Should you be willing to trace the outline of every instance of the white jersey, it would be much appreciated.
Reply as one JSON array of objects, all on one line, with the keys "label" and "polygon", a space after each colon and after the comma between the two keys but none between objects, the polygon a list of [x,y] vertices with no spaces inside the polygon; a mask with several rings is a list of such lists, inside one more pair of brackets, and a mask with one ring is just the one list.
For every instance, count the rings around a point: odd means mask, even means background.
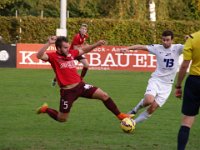
[{"label": "white jersey", "polygon": [[179,56],[182,52],[183,48],[183,45],[181,44],[173,44],[170,46],[172,47],[166,48],[162,45],[156,44],[154,45],[148,45],[147,48],[150,53],[156,55],[157,62],[157,66],[155,72],[152,73],[151,77],[156,79],[162,82],[167,83],[173,83],[176,75],[177,70],[179,66]]}]

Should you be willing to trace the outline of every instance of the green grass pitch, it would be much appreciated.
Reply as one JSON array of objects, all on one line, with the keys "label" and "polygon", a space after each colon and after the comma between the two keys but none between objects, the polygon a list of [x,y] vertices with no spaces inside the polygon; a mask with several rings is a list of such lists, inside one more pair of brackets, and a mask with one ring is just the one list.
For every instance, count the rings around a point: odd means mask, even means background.
[{"label": "green grass pitch", "polygon": [[[150,150],[175,150],[177,134],[180,124],[181,115],[180,111],[181,105],[181,101],[176,99],[172,93],[166,104],[161,108],[148,120],[136,126],[136,131],[132,134],[126,134],[122,132],[119,126],[119,122],[112,113],[109,112],[100,101],[79,98],[73,105],[69,119],[66,123],[59,123],[53,120],[45,114],[36,115],[34,110],[44,102],[48,103],[50,107],[58,109],[59,103],[59,87],[51,87],[51,81],[54,76],[52,70],[11,69],[5,69],[1,68],[0,89],[0,150]],[[101,88],[111,96],[122,112],[128,112],[142,98],[146,88],[150,73],[131,72],[121,71],[94,71],[90,70],[86,76],[85,81]],[[199,150],[200,146],[200,121],[198,117],[191,131],[187,150]]]}]

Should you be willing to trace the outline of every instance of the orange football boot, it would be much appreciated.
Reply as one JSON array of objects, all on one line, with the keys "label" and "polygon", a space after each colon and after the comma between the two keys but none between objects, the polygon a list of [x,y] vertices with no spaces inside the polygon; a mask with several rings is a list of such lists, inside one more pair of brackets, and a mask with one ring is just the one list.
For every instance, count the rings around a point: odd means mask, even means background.
[{"label": "orange football boot", "polygon": [[37,114],[44,113],[45,113],[48,107],[48,104],[46,103],[44,103],[41,107],[37,108],[36,111]]},{"label": "orange football boot", "polygon": [[134,116],[134,114],[130,114],[120,113],[121,114],[117,115],[117,117],[119,120],[123,120],[125,118],[133,118]]}]

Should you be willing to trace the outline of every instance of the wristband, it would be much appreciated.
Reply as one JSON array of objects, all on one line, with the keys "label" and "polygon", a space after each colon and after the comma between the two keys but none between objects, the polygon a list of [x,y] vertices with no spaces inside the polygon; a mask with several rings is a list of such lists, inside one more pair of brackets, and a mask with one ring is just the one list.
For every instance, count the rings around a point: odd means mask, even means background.
[{"label": "wristband", "polygon": [[181,89],[181,86],[177,86],[176,84],[175,88],[177,89]]}]

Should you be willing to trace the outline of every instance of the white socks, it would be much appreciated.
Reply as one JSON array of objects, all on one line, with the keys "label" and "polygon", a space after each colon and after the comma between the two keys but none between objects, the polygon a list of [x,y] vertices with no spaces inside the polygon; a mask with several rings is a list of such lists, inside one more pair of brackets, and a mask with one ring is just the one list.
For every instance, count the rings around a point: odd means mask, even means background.
[{"label": "white socks", "polygon": [[143,121],[147,119],[151,116],[147,111],[145,111],[141,113],[135,120],[136,124]]},{"label": "white socks", "polygon": [[134,113],[135,111],[135,115],[141,108],[145,107],[143,106],[144,100],[145,99],[141,99],[141,100],[132,110]]}]

